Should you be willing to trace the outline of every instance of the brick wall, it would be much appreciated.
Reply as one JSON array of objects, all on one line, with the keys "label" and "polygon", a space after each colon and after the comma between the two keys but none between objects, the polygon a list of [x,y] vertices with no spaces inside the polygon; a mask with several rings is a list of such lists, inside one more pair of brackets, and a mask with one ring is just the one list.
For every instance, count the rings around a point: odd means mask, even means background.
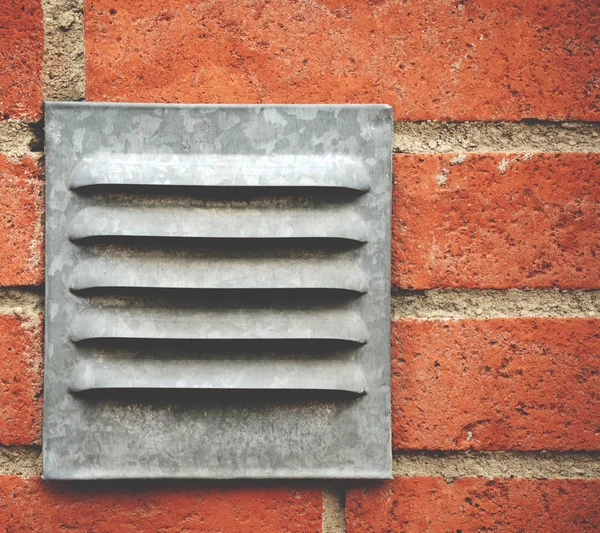
[{"label": "brick wall", "polygon": [[[5,0],[0,6],[0,520],[8,532],[300,531],[346,532],[600,531],[600,143],[600,7],[596,0],[312,0],[183,1],[63,0]],[[388,103],[395,110],[394,165],[392,379],[394,480],[380,483],[211,483],[207,482],[50,484],[40,480],[43,327],[43,99],[179,102],[275,102]]]}]

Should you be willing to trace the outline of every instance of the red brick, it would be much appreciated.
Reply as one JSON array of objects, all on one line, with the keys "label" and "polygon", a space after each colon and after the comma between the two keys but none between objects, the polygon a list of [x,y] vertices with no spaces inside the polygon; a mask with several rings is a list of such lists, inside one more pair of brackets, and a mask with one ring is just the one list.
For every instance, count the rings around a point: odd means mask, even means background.
[{"label": "red brick", "polygon": [[479,288],[600,288],[600,264],[598,253],[600,246],[600,154],[553,153],[549,154],[468,154],[464,163],[456,164],[456,155],[395,155],[392,276],[396,287],[421,289],[450,287]]},{"label": "red brick", "polygon": [[428,321],[405,319],[396,321],[392,327],[392,419],[394,448],[440,450],[474,449],[485,450],[599,450],[600,444],[600,319],[573,319],[513,318],[484,320]]},{"label": "red brick", "polygon": [[386,103],[395,107],[396,118],[411,120],[512,120],[530,118],[600,120],[600,66],[596,36],[600,21],[600,11],[596,0],[512,0],[488,0],[476,2],[460,0],[366,1],[278,2],[217,0],[209,2],[142,0],[125,3],[112,0],[87,0],[85,8],[87,98],[97,100],[180,102]]},{"label": "red brick", "polygon": [[541,532],[550,533],[592,533],[600,530],[600,480],[552,479],[548,480],[463,478],[448,484],[441,477],[401,477],[385,483],[366,488],[351,489],[347,494],[346,505],[347,533],[387,533],[391,531],[399,533],[499,532],[506,533]]},{"label": "red brick", "polygon": [[3,0],[0,4],[0,118],[15,118],[28,121],[38,120],[41,116],[43,94],[42,81],[42,68],[44,40],[43,27],[43,14],[40,0]]},{"label": "red brick", "polygon": [[0,286],[31,285],[43,283],[43,182],[41,178],[41,168],[35,160],[27,157],[14,162],[0,154]]},{"label": "red brick", "polygon": [[206,488],[196,483],[183,484],[142,482],[125,484],[121,482],[98,485],[97,483],[59,484],[47,484],[36,478],[25,479],[14,476],[0,477],[0,524],[5,524],[6,530],[12,533],[30,532],[45,533],[68,531],[72,533],[151,533],[209,532],[295,532],[304,533],[321,531],[322,491],[313,489],[300,488],[248,486],[230,488],[223,485]]},{"label": "red brick", "polygon": [[41,395],[42,389],[42,367],[43,363],[42,348],[43,341],[42,330],[42,317],[38,315],[27,317],[9,314],[0,314],[0,445],[27,445],[39,443],[41,439],[42,405]]}]

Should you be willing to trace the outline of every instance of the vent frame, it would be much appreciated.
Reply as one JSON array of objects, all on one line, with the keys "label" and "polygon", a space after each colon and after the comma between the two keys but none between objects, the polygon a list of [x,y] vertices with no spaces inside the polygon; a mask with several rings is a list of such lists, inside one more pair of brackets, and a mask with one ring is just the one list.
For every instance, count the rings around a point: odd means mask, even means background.
[{"label": "vent frame", "polygon": [[[384,479],[391,477],[389,362],[392,110],[386,105],[178,105],[46,102],[46,328],[43,460],[45,479],[274,478]],[[195,350],[209,359],[199,366],[218,375],[220,393],[212,395],[210,380],[203,377],[198,396],[194,386],[173,387],[179,367],[189,372]],[[150,170],[151,182],[140,184],[146,174],[137,171],[114,178],[120,165],[103,165],[111,176],[103,183],[101,158],[114,153],[114,161],[132,160],[145,151],[143,169]],[[110,371],[125,356],[129,373],[138,359],[145,364],[133,386],[107,386]],[[244,283],[239,274],[247,255],[250,267],[263,276],[284,272],[276,281]],[[217,250],[224,281],[212,272],[193,281],[189,273],[210,268],[212,246]],[[228,382],[226,369],[218,361],[231,364],[232,373],[242,373],[241,389]],[[160,356],[173,359],[165,368],[165,388],[157,386]],[[162,274],[172,257],[179,263],[173,275],[152,275],[152,263]],[[128,316],[142,314],[105,327],[101,315]],[[249,189],[266,192],[267,200],[244,198]],[[118,212],[131,211],[127,228],[117,222]],[[194,319],[203,323],[198,339],[189,331]],[[260,368],[279,373],[262,384]],[[253,160],[263,170],[242,175]],[[200,216],[187,228],[184,217],[193,212]],[[219,188],[217,199],[205,199],[209,188]],[[244,375],[242,357],[255,357]],[[182,170],[175,183],[164,175]],[[332,169],[325,181],[312,175]],[[137,388],[159,392],[137,396]],[[126,234],[138,222],[142,232]],[[134,271],[123,279],[124,263]],[[129,206],[132,190],[141,197]],[[331,272],[344,267],[337,279]],[[184,163],[177,168],[177,151]],[[297,294],[307,300],[296,305]],[[136,331],[144,342],[136,345]],[[99,263],[105,270],[94,275]],[[316,256],[319,268],[310,265]]]}]

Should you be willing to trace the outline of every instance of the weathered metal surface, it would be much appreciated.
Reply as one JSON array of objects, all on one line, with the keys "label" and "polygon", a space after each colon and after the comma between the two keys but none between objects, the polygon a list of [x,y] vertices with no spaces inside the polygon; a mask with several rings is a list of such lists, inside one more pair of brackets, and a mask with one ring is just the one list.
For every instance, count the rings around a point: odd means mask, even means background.
[{"label": "weathered metal surface", "polygon": [[247,154],[205,154],[201,156],[186,154],[145,154],[144,159],[140,160],[139,154],[113,154],[110,159],[97,153],[83,159],[73,171],[70,184],[74,188],[103,184],[118,185],[147,185],[240,187],[245,186],[280,187],[325,187],[346,188],[364,192],[369,191],[369,174],[363,163],[350,157],[337,154],[322,155],[282,154],[267,155]]},{"label": "weathered metal surface", "polygon": [[90,207],[81,210],[74,217],[69,230],[69,237],[73,240],[95,237],[153,237],[225,239],[247,238],[258,239],[340,239],[364,242],[368,241],[368,233],[365,221],[350,208],[340,208],[320,211],[308,209],[303,210],[271,209],[230,209],[226,210],[177,207]]},{"label": "weathered metal surface", "polygon": [[354,362],[350,360],[323,359],[319,360],[311,359],[290,360],[286,359],[229,359],[215,360],[157,360],[101,361],[85,361],[76,366],[70,378],[70,391],[75,392],[103,389],[220,389],[243,390],[294,390],[339,391],[360,394],[364,393],[366,388],[366,379],[360,367]]},{"label": "weathered metal surface", "polygon": [[387,478],[391,473],[389,383],[389,288],[392,113],[386,105],[261,105],[245,106],[48,103],[46,113],[47,220],[46,349],[44,424],[44,474],[47,479],[180,478]]},{"label": "weathered metal surface", "polygon": [[200,258],[178,257],[176,261],[172,258],[147,256],[108,258],[101,257],[81,261],[73,270],[70,280],[70,288],[75,291],[103,288],[226,289],[320,289],[343,290],[361,293],[367,292],[368,283],[364,273],[358,266],[345,259],[327,257],[317,261],[312,258],[253,258],[250,262],[247,258]]},{"label": "weathered metal surface", "polygon": [[232,309],[204,309],[200,310],[180,309],[86,309],[73,318],[70,330],[70,338],[74,342],[90,339],[202,339],[211,340],[312,339],[348,341],[362,344],[367,342],[367,329],[357,310],[333,308],[279,309],[242,308]]}]

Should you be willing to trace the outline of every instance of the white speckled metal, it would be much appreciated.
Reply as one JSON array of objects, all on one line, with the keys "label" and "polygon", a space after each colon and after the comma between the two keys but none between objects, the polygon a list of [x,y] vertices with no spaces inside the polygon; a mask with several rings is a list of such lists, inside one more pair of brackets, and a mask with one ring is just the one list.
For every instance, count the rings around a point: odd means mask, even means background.
[{"label": "white speckled metal", "polygon": [[390,228],[392,109],[383,105],[174,105],[47,102],[46,107],[46,342],[44,424],[44,478],[49,479],[199,478],[387,478],[391,476],[389,357]]}]

